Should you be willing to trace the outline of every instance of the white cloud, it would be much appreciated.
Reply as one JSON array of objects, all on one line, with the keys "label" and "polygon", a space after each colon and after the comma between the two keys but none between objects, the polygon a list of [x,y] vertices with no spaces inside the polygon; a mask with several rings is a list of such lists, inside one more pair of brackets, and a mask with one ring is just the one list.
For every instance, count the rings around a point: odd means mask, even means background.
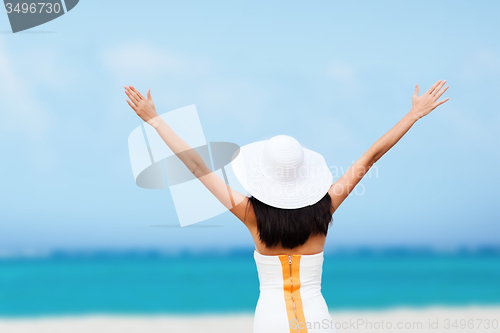
[{"label": "white cloud", "polygon": [[[155,46],[145,42],[133,42],[112,46],[102,52],[101,56],[102,64],[111,74],[116,82],[127,84],[132,81],[139,90],[151,88],[151,93],[156,105],[160,107],[173,105],[180,107],[194,103],[204,106],[198,111],[207,114],[236,119],[246,126],[253,126],[259,121],[261,113],[270,97],[270,93],[261,87],[246,81],[230,78],[224,78],[218,73],[212,62],[206,59],[187,55],[181,55],[160,47]],[[122,106],[110,116],[116,118],[124,115]],[[124,107],[128,108],[125,102]]]},{"label": "white cloud", "polygon": [[150,88],[153,99],[158,109],[164,112],[166,107],[180,107],[195,103],[195,92],[199,89],[201,77],[214,73],[212,64],[208,60],[186,55],[181,55],[143,41],[136,41],[112,45],[100,52],[100,59],[104,68],[110,75],[112,85],[116,87],[110,96],[109,105],[106,109],[111,122],[124,118],[131,110],[125,101],[127,97],[123,92],[123,85],[132,84],[143,93]]},{"label": "white cloud", "polygon": [[167,74],[176,75],[200,75],[207,74],[212,72],[212,66],[208,61],[185,56],[180,56],[169,51],[144,42],[134,42],[136,43],[119,44],[105,50],[102,54],[102,60],[105,67],[120,77],[131,74],[140,74],[150,77],[159,76]]}]

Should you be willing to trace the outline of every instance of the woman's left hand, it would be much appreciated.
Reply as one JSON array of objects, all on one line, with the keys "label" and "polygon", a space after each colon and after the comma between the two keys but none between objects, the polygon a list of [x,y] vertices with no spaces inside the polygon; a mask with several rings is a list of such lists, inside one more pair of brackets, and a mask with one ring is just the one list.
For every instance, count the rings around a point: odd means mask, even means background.
[{"label": "woman's left hand", "polygon": [[446,80],[439,80],[425,93],[418,97],[419,91],[419,87],[417,83],[416,85],[414,94],[412,98],[412,108],[410,114],[416,115],[416,119],[419,119],[425,116],[435,109],[438,106],[444,103],[449,100],[449,97],[439,102],[437,101],[441,96],[448,88],[447,85],[442,91],[441,89],[446,82]]},{"label": "woman's left hand", "polygon": [[146,122],[147,122],[159,116],[156,111],[155,106],[150,93],[151,89],[148,90],[147,94],[147,98],[146,98],[132,86],[125,86],[125,92],[131,101],[127,100],[127,102],[140,118]]}]

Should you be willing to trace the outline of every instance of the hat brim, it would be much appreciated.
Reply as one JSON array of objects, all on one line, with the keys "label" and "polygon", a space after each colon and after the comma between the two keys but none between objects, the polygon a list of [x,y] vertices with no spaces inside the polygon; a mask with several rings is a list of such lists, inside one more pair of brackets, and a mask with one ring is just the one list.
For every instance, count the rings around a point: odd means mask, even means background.
[{"label": "hat brim", "polygon": [[240,148],[235,152],[231,164],[234,174],[242,186],[248,193],[264,203],[277,208],[290,209],[300,208],[314,204],[323,198],[330,188],[333,181],[333,176],[329,169],[323,156],[320,154],[303,147],[304,155],[304,163],[298,174],[297,180],[290,182],[283,182],[274,180],[267,177],[262,171],[260,167],[260,159],[267,140],[263,140],[248,144]]}]

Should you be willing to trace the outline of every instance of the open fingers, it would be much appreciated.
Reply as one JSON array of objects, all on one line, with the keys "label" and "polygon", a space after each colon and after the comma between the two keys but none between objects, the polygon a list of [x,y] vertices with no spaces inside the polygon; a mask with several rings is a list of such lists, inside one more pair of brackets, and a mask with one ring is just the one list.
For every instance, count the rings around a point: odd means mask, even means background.
[{"label": "open fingers", "polygon": [[426,94],[430,94],[428,95],[432,94],[432,93],[436,87],[440,84],[441,80],[438,80],[426,93]]},{"label": "open fingers", "polygon": [[[130,88],[128,90],[130,94],[134,96],[137,101],[140,101],[142,99],[144,98],[141,98],[142,94],[140,97],[137,91]],[[129,87],[131,87],[130,85]]]},{"label": "open fingers", "polygon": [[137,95],[139,99],[145,99],[143,95],[137,90],[133,87],[134,86],[129,85],[130,89]]},{"label": "open fingers", "polygon": [[442,87],[446,82],[446,80],[442,80],[444,81],[440,81],[442,82],[436,86],[438,87],[435,88],[431,94],[432,96],[436,96],[436,95],[440,90]]},{"label": "open fingers", "polygon": [[128,89],[126,89],[125,92],[126,94],[132,102],[136,105],[137,105],[139,101],[138,100],[137,96],[134,94],[133,93],[133,92]]},{"label": "open fingers", "polygon": [[442,95],[448,88],[450,86],[446,86],[446,87],[435,95],[437,100],[438,99],[442,96]]},{"label": "open fingers", "polygon": [[137,111],[136,107],[132,104],[133,103],[128,100],[126,100],[127,102],[131,107],[134,111]]},{"label": "open fingers", "polygon": [[446,99],[436,104],[436,107],[444,103],[450,99],[448,98],[446,98]]}]

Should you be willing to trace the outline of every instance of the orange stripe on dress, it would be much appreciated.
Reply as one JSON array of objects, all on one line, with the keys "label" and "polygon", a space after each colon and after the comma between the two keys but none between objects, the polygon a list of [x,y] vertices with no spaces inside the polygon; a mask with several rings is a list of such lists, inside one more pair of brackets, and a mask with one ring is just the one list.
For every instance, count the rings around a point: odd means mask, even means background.
[{"label": "orange stripe on dress", "polygon": [[296,254],[297,260],[293,259],[295,258],[292,254],[292,270],[293,292],[293,297],[295,301],[296,311],[297,316],[301,333],[307,333],[306,322],[303,310],[302,298],[300,293],[301,289],[300,288],[301,284],[300,275],[300,264],[301,256]]},{"label": "orange stripe on dress", "polygon": [[[300,263],[301,255],[292,255],[292,259],[291,270],[290,267],[288,255],[278,255],[282,266],[283,276],[284,295],[286,306],[289,327],[291,333],[307,333],[306,323],[303,310],[302,300],[300,294]],[[293,294],[292,291],[292,283],[293,285]],[[294,302],[295,304],[295,310],[294,307]]]}]

